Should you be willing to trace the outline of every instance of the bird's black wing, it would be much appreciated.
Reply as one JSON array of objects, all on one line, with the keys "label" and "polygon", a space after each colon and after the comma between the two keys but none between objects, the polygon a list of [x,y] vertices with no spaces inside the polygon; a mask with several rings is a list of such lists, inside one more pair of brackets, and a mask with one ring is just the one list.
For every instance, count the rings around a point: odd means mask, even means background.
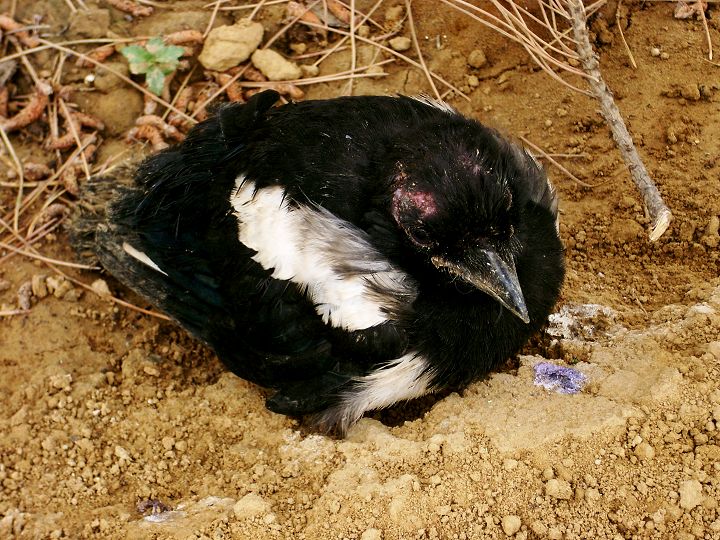
[{"label": "bird's black wing", "polygon": [[[257,95],[246,104],[226,106],[210,120],[193,129],[183,144],[151,157],[140,166],[135,176],[135,185],[122,190],[110,206],[107,224],[97,227],[95,252],[108,271],[177,321],[192,334],[212,347],[231,370],[244,378],[265,385],[323,372],[332,367],[331,347],[322,323],[297,287],[291,283],[272,279],[269,272],[252,260],[254,252],[237,241],[237,224],[228,202],[237,171],[227,165],[227,160],[262,123],[263,113],[277,100],[277,93],[268,92]],[[138,258],[138,254],[147,258],[152,264]]]}]

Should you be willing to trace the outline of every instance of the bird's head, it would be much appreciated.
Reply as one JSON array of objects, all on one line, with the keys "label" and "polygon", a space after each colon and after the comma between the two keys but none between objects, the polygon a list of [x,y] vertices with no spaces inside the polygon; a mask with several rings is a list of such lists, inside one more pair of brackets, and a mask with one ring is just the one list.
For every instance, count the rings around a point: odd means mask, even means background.
[{"label": "bird's head", "polygon": [[395,160],[391,184],[391,211],[394,221],[404,233],[406,246],[420,258],[432,272],[439,272],[444,280],[459,282],[490,295],[525,323],[531,321],[516,266],[534,232],[527,229],[539,225],[531,216],[538,205],[545,206],[546,214],[556,214],[556,200],[545,174],[532,157],[520,148],[504,140],[495,132],[478,125],[482,130],[474,137],[461,134],[444,138],[440,148],[406,148],[403,156]]}]

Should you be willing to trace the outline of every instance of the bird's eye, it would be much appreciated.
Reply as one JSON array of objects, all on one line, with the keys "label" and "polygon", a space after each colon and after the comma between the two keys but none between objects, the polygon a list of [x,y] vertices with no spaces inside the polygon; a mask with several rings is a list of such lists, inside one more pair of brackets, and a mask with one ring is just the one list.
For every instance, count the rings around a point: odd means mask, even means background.
[{"label": "bird's eye", "polygon": [[415,227],[408,231],[408,234],[411,240],[418,246],[424,248],[428,248],[433,246],[434,242],[427,231],[421,227]]}]

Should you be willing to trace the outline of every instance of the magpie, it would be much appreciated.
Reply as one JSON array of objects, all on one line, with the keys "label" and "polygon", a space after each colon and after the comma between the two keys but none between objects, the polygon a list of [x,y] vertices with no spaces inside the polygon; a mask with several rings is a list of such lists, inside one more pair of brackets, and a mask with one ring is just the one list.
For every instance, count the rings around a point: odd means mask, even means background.
[{"label": "magpie", "polygon": [[131,186],[112,185],[113,200],[107,205],[105,218],[92,222],[92,250],[106,270],[212,348],[229,369],[242,378],[274,390],[265,403],[272,412],[306,417],[317,430],[343,435],[365,412],[448,388],[459,389],[480,378],[516,352],[543,324],[556,302],[564,277],[564,251],[558,234],[558,197],[541,166],[529,153],[494,130],[465,117],[446,104],[426,97],[358,96],[275,105],[279,95],[268,89],[242,104],[225,104],[190,131],[185,141],[146,159],[137,167]]}]

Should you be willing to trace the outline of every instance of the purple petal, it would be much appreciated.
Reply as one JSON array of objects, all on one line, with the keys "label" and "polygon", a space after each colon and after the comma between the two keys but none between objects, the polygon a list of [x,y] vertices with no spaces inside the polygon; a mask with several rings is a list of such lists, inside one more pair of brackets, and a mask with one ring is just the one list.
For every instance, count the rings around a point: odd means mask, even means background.
[{"label": "purple petal", "polygon": [[556,365],[549,362],[540,362],[534,366],[535,375],[534,384],[563,394],[575,394],[581,391],[587,381],[587,377],[579,371],[568,367]]}]

